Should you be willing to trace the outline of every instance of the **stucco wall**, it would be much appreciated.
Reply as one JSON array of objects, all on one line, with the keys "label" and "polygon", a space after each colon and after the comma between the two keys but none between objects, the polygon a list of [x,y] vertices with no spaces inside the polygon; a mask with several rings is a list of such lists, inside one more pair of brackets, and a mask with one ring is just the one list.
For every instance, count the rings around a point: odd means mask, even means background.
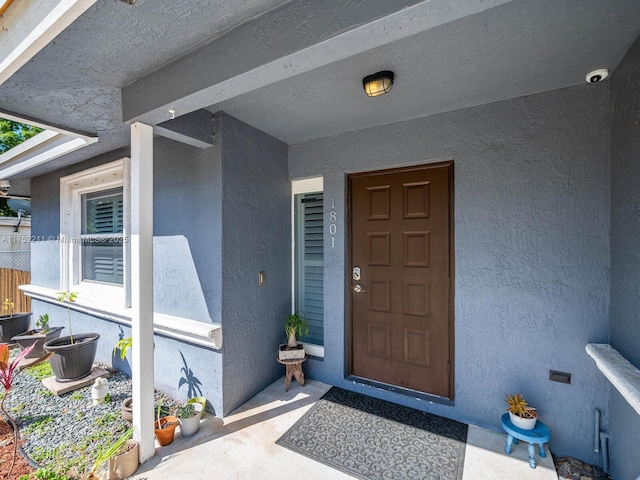
[{"label": "stucco wall", "polygon": [[[550,447],[555,453],[572,455],[593,463],[599,460],[592,450],[594,407],[606,411],[610,388],[583,349],[587,343],[608,340],[609,276],[609,136],[608,93],[606,85],[584,85],[360,131],[289,146],[289,171],[291,180],[323,174],[325,198],[334,197],[340,213],[335,248],[329,248],[329,235],[325,235],[325,359],[305,363],[307,376],[427,411],[499,430],[505,392],[523,392],[552,430]],[[346,336],[346,181],[346,173],[433,162],[453,158],[455,177],[455,407],[437,404],[346,381]],[[572,373],[572,385],[549,382],[549,369]]]},{"label": "stucco wall", "polygon": [[[219,161],[220,151],[219,147],[202,150],[162,138],[155,138],[154,143],[154,308],[156,312],[185,317],[204,322],[220,322],[221,268],[220,192],[216,185],[220,183]],[[155,348],[156,386],[177,399],[186,399],[187,386],[179,387],[179,380],[185,375],[181,370],[185,365],[202,384],[202,393],[208,398],[216,412],[222,412],[222,356],[220,352],[156,335]],[[129,155],[129,151],[117,151],[32,180],[33,210],[33,235],[56,239],[60,230],[60,177]],[[32,244],[33,284],[54,289],[60,289],[59,244],[53,240]],[[112,360],[112,348],[120,336],[130,336],[130,329],[116,323],[73,312],[74,331],[95,331],[101,335],[96,359],[109,364]],[[55,325],[66,325],[66,312],[58,307],[43,302],[33,301],[34,315],[49,312]]]},{"label": "stucco wall", "polygon": [[[639,369],[640,366],[640,244],[640,39],[638,39],[618,66],[611,79],[612,128],[611,133],[611,309],[611,345]],[[613,477],[621,479],[634,479],[640,475],[640,458],[637,453],[638,432],[640,432],[640,417],[624,400],[613,387],[610,402],[611,462]]]},{"label": "stucco wall", "polygon": [[[218,134],[222,139],[222,189],[223,241],[222,269],[223,299],[222,312],[224,365],[223,369],[224,415],[284,374],[284,367],[276,362],[277,346],[284,338],[283,324],[291,309],[291,247],[290,186],[287,170],[287,145],[229,116],[221,115],[218,125]],[[260,271],[266,272],[266,282],[264,286],[257,285]]]}]

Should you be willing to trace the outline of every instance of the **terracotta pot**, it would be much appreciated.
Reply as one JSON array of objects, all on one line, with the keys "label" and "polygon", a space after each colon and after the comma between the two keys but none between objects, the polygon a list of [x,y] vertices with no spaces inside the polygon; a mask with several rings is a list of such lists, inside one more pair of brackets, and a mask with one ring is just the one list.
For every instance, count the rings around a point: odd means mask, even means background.
[{"label": "terracotta pot", "polygon": [[0,315],[0,343],[10,343],[13,337],[29,330],[32,314],[30,311],[25,313],[15,313],[12,315]]},{"label": "terracotta pot", "polygon": [[126,445],[133,447],[124,453],[115,456],[109,459],[108,472],[108,480],[123,480],[131,476],[137,469],[139,465],[139,448],[138,443],[134,440],[127,440]]},{"label": "terracotta pot", "polygon": [[160,426],[163,426],[167,424],[171,424],[168,426],[163,428],[159,428],[158,421],[155,422],[155,434],[161,447],[169,444],[173,441],[176,427],[178,426],[178,419],[174,416],[168,416],[166,417],[160,418]]},{"label": "terracotta pot", "polygon": [[33,344],[35,348],[24,358],[40,358],[46,355],[46,353],[43,347],[45,343],[60,336],[61,332],[65,327],[52,327],[46,334],[42,333],[42,329],[33,329],[12,337],[12,340],[16,342],[20,347],[23,350]]}]

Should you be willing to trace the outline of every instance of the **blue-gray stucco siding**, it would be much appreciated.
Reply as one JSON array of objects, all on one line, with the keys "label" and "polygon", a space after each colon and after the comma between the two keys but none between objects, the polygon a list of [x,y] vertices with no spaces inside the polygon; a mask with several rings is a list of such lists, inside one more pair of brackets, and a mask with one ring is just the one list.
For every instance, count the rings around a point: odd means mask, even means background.
[{"label": "blue-gray stucco siding", "polygon": [[[220,115],[217,124],[217,139],[214,147],[202,150],[162,138],[154,139],[154,310],[160,313],[223,324],[223,351],[218,351],[155,335],[155,381],[157,387],[179,399],[187,399],[187,386],[180,387],[180,380],[189,369],[200,382],[201,393],[208,398],[216,413],[226,414],[283,374],[275,359],[285,317],[290,310],[290,187],[287,170],[287,145],[226,115]],[[56,239],[60,231],[60,177],[126,156],[129,151],[117,151],[32,180],[35,236]],[[120,337],[131,335],[128,327],[77,312],[71,312],[76,331],[94,331],[101,334],[96,360],[108,363],[112,361],[112,348]],[[58,290],[60,284],[59,247],[56,241],[34,244],[33,284]],[[65,323],[66,310],[44,302],[33,301],[34,314],[49,312],[55,325]],[[267,285],[258,288],[258,274],[261,270],[267,273]]]},{"label": "blue-gray stucco siding", "polygon": [[[606,411],[610,388],[585,352],[585,344],[608,340],[609,276],[609,98],[607,85],[584,85],[325,138],[290,146],[289,169],[291,179],[323,175],[325,199],[334,197],[340,212],[335,249],[325,235],[325,359],[308,361],[305,367],[309,375],[324,381],[434,413],[498,430],[506,393],[522,392],[553,431],[550,446],[556,452],[576,456],[593,463],[599,460],[592,450],[594,407]],[[346,174],[443,160],[454,159],[455,183],[455,406],[447,406],[348,382],[347,350],[346,257]],[[572,373],[571,385],[549,382],[550,368]]]},{"label": "blue-gray stucco siding", "polygon": [[[221,115],[219,123],[222,139],[222,278],[223,284],[222,311],[224,366],[223,388],[225,413],[236,407],[283,375],[284,367],[276,362],[278,345],[284,338],[284,322],[291,309],[291,234],[290,199],[291,191],[287,169],[288,150],[287,145],[227,115]],[[266,272],[266,284],[259,287],[258,280],[260,271]]]},{"label": "blue-gray stucco siding", "polygon": [[[636,367],[640,367],[640,170],[640,37],[631,48],[615,71],[611,79],[612,116],[611,153],[611,315],[611,344],[616,349]],[[613,479],[635,479],[640,477],[640,457],[638,453],[638,441],[640,437],[640,416],[622,397],[616,389],[612,388],[610,403],[610,454]]]},{"label": "blue-gray stucco siding", "polygon": [[[636,185],[640,179],[637,121],[639,96],[637,82],[640,49],[637,42],[609,84],[582,85],[288,146],[225,114],[217,114],[215,147],[201,150],[158,137],[154,149],[154,234],[159,253],[154,260],[157,311],[177,315],[182,311],[203,312],[201,320],[223,324],[223,350],[215,351],[156,335],[156,385],[179,398],[186,398],[185,387],[178,388],[183,356],[218,414],[226,414],[283,374],[275,360],[276,346],[283,339],[282,324],[291,307],[291,255],[290,180],[323,175],[325,198],[334,198],[340,216],[333,249],[325,236],[325,358],[311,358],[305,365],[306,376],[437,414],[498,430],[506,392],[523,392],[552,430],[551,450],[598,464],[598,455],[592,449],[594,408],[603,410],[603,427],[611,430],[612,462],[624,478],[639,469],[623,446],[638,432],[638,417],[607,382],[583,349],[587,343],[610,341],[637,366],[638,352],[638,254],[638,197]],[[350,173],[434,162],[452,158],[455,172],[455,405],[445,405],[350,382],[348,376],[346,176]],[[59,233],[59,178],[129,154],[120,150],[33,180],[33,236],[56,237]],[[98,331],[102,336],[97,359],[110,361],[112,345],[129,330],[117,324],[73,312],[76,329]],[[54,243],[35,246],[32,283],[52,288],[59,287],[59,261]],[[42,302],[34,302],[34,314],[49,311],[63,325],[66,311]],[[549,381],[549,369],[571,372],[573,381],[569,386]],[[266,271],[266,286],[258,286],[258,272]],[[176,257],[189,262],[189,269],[178,269]]]}]

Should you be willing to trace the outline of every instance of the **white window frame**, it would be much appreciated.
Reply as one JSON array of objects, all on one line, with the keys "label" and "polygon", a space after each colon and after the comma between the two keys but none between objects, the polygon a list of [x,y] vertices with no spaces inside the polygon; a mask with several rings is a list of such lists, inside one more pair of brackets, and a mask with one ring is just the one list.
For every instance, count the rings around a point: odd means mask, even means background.
[{"label": "white window frame", "polygon": [[[293,180],[291,183],[291,241],[292,246],[291,257],[291,280],[292,278],[291,287],[292,313],[295,313],[296,288],[295,281],[296,246],[295,229],[295,195],[308,193],[323,192],[323,177],[314,177],[300,180]],[[306,351],[309,355],[324,358],[324,346],[302,342]]]},{"label": "white window frame", "polygon": [[[99,304],[130,306],[131,289],[130,284],[130,246],[128,241],[130,229],[130,157],[126,157],[104,164],[60,178],[60,202],[61,208],[60,234],[61,291],[77,291],[85,300],[90,300]],[[123,258],[124,280],[122,285],[86,281],[82,281],[81,247],[82,205],[82,194],[122,187],[124,204],[123,221]]]}]

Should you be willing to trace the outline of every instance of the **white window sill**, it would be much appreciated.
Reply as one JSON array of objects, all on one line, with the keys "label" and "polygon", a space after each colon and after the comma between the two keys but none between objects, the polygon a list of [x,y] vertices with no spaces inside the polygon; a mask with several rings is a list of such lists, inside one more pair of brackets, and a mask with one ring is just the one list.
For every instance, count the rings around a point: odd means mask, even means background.
[{"label": "white window sill", "polygon": [[[222,349],[222,328],[220,324],[199,322],[195,320],[154,312],[154,332],[158,334],[211,349],[218,350]],[[27,295],[35,299],[65,307],[69,306],[72,310],[77,311],[124,325],[131,326],[131,308],[114,308],[113,303],[106,305],[84,300],[79,297],[75,303],[68,304],[56,301],[56,290],[34,285],[23,285],[18,287]]]},{"label": "white window sill", "polygon": [[301,342],[303,345],[306,353],[309,355],[317,357],[324,358],[324,346],[302,342]]},{"label": "white window sill", "polygon": [[606,344],[588,344],[585,348],[587,352],[595,361],[597,366],[612,384],[640,416],[640,370],[634,366],[610,345]]}]

